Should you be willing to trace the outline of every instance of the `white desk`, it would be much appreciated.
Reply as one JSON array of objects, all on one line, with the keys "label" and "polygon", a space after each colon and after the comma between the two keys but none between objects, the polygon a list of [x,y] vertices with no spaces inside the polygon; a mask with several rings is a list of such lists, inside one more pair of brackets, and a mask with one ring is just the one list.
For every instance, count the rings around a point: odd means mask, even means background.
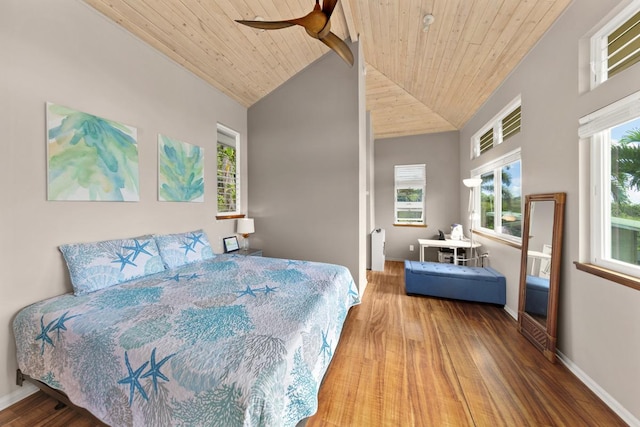
[{"label": "white desk", "polygon": [[[453,240],[447,239],[443,240],[435,239],[418,239],[420,247],[420,262],[424,262],[424,248],[429,247],[448,248],[453,249],[454,257],[454,264],[458,264],[457,253],[457,248],[471,248],[471,242],[469,239],[461,240]],[[473,242],[473,249],[477,248],[481,246],[481,244],[477,242]]]}]

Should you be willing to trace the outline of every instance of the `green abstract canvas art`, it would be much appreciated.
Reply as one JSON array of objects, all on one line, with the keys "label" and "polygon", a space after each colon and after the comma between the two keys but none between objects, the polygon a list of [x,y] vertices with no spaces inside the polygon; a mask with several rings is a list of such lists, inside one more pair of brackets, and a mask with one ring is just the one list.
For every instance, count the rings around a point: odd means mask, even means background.
[{"label": "green abstract canvas art", "polygon": [[188,202],[204,202],[204,148],[175,140],[163,135],[158,135],[158,141],[159,201]]},{"label": "green abstract canvas art", "polygon": [[136,128],[52,103],[47,103],[47,154],[48,176],[48,200],[57,201],[139,201],[139,181],[137,135]]}]

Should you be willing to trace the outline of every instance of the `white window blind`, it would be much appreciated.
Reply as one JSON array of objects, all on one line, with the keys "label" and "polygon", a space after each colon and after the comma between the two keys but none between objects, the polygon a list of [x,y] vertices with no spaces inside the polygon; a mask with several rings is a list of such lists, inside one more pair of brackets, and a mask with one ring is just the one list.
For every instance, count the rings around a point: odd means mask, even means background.
[{"label": "white window blind", "polygon": [[395,167],[395,174],[396,184],[400,186],[423,186],[426,178],[426,169],[424,164],[419,164],[417,165],[400,165]]},{"label": "white window blind", "polygon": [[601,131],[626,122],[636,117],[640,116],[640,92],[637,92],[595,112],[585,116],[579,119],[579,124],[578,133],[580,138],[588,138]]}]

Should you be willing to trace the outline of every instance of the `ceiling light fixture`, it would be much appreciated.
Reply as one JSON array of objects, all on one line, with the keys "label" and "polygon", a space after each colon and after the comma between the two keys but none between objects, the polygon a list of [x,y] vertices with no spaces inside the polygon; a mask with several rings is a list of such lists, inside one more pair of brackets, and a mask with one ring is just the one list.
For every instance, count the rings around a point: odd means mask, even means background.
[{"label": "ceiling light fixture", "polygon": [[[253,19],[256,21],[264,22],[265,20],[265,18],[261,16],[257,16]],[[259,29],[260,32],[264,32],[266,30],[262,29]]]},{"label": "ceiling light fixture", "polygon": [[423,18],[423,32],[427,32],[431,24],[435,21],[435,17],[431,14],[426,14]]}]

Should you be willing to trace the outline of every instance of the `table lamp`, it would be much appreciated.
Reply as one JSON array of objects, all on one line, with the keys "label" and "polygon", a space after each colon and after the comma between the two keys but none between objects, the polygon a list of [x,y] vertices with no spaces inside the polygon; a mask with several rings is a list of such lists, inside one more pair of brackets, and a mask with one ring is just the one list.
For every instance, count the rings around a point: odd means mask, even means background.
[{"label": "table lamp", "polygon": [[243,245],[242,250],[248,250],[250,246],[249,245],[249,235],[255,232],[254,222],[254,218],[241,218],[237,220],[237,233],[242,235],[243,239]]}]

